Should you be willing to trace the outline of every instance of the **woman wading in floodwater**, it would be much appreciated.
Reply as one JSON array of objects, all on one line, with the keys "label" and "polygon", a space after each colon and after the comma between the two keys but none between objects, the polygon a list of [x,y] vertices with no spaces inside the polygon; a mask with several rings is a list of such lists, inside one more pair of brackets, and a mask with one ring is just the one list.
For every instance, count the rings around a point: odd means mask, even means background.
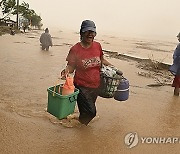
[{"label": "woman wading in floodwater", "polygon": [[79,121],[83,124],[88,125],[88,124],[96,115],[96,108],[95,104],[98,94],[98,89],[100,85],[100,69],[102,64],[107,65],[112,65],[104,58],[101,45],[98,42],[94,41],[94,39],[96,35],[96,27],[94,22],[90,20],[84,20],[81,25],[80,32],[80,42],[76,43],[70,50],[68,55],[66,59],[68,62],[66,68],[61,72],[61,76],[65,76],[69,73],[73,73],[75,70],[74,83],[75,87],[79,89],[81,91],[78,95],[77,101],[78,107],[80,113],[79,117]]}]

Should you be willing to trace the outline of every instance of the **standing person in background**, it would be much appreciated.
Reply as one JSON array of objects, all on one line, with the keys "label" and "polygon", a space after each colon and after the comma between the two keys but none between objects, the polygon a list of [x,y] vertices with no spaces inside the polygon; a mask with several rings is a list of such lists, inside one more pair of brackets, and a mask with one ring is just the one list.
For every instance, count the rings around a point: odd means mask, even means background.
[{"label": "standing person in background", "polygon": [[24,34],[25,32],[26,34],[26,29],[28,29],[28,25],[26,23],[23,27]]},{"label": "standing person in background", "polygon": [[61,77],[65,77],[68,73],[73,73],[75,70],[74,83],[75,87],[79,89],[80,93],[79,92],[77,100],[78,108],[80,113],[79,117],[79,121],[83,124],[88,125],[88,124],[96,115],[96,107],[95,103],[98,95],[98,89],[100,85],[100,69],[102,64],[107,65],[112,65],[104,58],[101,45],[97,42],[93,40],[96,35],[96,27],[94,22],[90,20],[84,20],[81,25],[80,32],[80,42],[76,43],[70,50],[68,55],[66,59],[66,61],[68,61],[66,68],[61,72]]},{"label": "standing person in background", "polygon": [[40,37],[40,41],[42,48],[42,50],[46,49],[47,52],[49,50],[49,46],[53,47],[52,46],[52,39],[50,33],[49,35],[49,31],[47,27],[45,30],[45,33],[42,33]]},{"label": "standing person in background", "polygon": [[26,26],[23,26],[23,30],[25,34],[26,28]]},{"label": "standing person in background", "polygon": [[[174,52],[173,57],[173,65],[171,65],[169,70],[170,70],[173,75],[175,76],[173,82],[172,87],[174,87],[174,94],[175,96],[179,96],[180,89],[179,91],[180,85],[180,43],[177,45],[177,46]],[[180,32],[177,36],[179,42],[180,42],[180,34]]]},{"label": "standing person in background", "polygon": [[13,25],[10,25],[10,35],[15,35],[15,30],[13,29]]}]

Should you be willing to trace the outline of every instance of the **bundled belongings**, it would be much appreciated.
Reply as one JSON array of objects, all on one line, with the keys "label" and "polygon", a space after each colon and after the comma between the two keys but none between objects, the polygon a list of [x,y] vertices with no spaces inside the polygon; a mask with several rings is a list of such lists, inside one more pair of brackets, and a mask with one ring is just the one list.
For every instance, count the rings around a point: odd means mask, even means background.
[{"label": "bundled belongings", "polygon": [[115,91],[116,91],[119,84],[122,78],[122,75],[123,73],[117,69],[113,67],[102,65],[101,72],[100,77],[101,75],[100,89],[99,96],[105,98],[112,98],[114,95]]}]

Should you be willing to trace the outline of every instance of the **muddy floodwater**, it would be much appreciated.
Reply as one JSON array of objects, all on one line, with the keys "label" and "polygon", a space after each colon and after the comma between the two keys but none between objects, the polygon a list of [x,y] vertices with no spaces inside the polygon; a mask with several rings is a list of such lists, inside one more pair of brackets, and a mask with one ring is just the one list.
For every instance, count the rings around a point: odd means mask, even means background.
[{"label": "muddy floodwater", "polygon": [[[61,32],[59,35],[55,33],[52,33],[54,46],[48,51],[41,51],[39,41],[40,31],[33,31],[25,34],[20,34],[12,36],[6,35],[0,37],[0,153],[5,154],[15,153],[20,154],[29,154],[33,153],[44,154],[67,154],[71,153],[76,154],[152,154],[178,154],[180,150],[180,97],[173,96],[173,88],[170,86],[171,80],[163,86],[150,87],[146,85],[155,83],[155,78],[138,75],[138,72],[148,72],[138,67],[136,61],[111,58],[107,57],[111,63],[124,72],[124,76],[130,81],[130,96],[128,100],[124,102],[117,101],[112,98],[108,99],[98,97],[96,104],[97,106],[97,115],[88,126],[81,125],[77,120],[78,114],[77,106],[74,113],[64,120],[59,120],[47,112],[48,95],[47,88],[56,84],[60,72],[66,65],[65,59],[70,47],[79,40],[78,34],[74,33]],[[113,43],[112,37],[103,39],[110,44],[101,42],[103,46],[110,47]],[[64,83],[60,79],[59,83]]]}]

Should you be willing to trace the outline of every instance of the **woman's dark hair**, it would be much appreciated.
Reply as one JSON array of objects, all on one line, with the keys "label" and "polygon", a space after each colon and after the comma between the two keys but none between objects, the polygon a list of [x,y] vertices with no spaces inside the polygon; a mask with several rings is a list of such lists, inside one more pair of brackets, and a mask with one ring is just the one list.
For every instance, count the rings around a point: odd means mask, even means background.
[{"label": "woman's dark hair", "polygon": [[81,29],[80,30],[80,41],[82,41],[82,37],[83,33]]}]

